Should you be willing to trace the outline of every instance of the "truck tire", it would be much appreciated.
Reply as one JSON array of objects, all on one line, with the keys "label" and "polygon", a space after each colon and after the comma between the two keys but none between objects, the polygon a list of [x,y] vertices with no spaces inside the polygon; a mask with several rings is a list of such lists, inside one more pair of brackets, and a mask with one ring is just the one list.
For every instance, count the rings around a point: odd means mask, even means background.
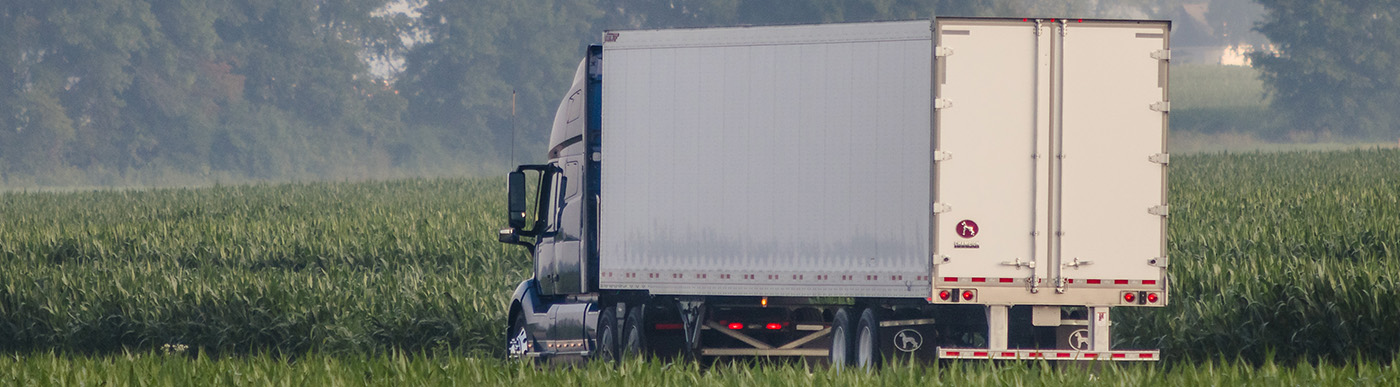
[{"label": "truck tire", "polygon": [[622,358],[629,358],[637,356],[645,356],[648,348],[647,343],[647,336],[645,327],[644,314],[645,304],[630,306],[625,320],[622,332],[621,352]]},{"label": "truck tire", "polygon": [[865,308],[862,313],[856,327],[852,349],[854,353],[854,366],[864,369],[870,370],[878,367],[881,355],[879,342],[880,338],[880,320],[877,316],[877,310],[873,308]]},{"label": "truck tire", "polygon": [[532,346],[526,327],[526,320],[523,313],[518,313],[514,318],[506,335],[506,355],[507,359],[523,359],[529,353]]},{"label": "truck tire", "polygon": [[852,364],[851,350],[854,326],[850,317],[850,309],[846,308],[839,308],[835,313],[831,326],[831,341],[828,359],[831,367],[840,370]]},{"label": "truck tire", "polygon": [[619,353],[618,338],[619,334],[618,323],[616,316],[616,307],[612,306],[604,306],[599,314],[597,326],[596,348],[593,357],[596,359],[608,362],[615,362],[620,358]]}]

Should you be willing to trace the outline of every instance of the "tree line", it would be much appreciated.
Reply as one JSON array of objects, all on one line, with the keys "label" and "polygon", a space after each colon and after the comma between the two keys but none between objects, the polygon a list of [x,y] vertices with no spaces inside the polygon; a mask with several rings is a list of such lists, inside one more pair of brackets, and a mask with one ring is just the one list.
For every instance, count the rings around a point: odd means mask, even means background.
[{"label": "tree line", "polygon": [[[234,0],[218,2],[191,0],[12,0],[0,5],[0,186],[171,184],[224,180],[370,178],[407,174],[450,175],[494,173],[506,167],[513,152],[521,159],[538,158],[557,103],[586,44],[594,43],[604,29],[652,28],[912,19],[942,16],[1078,15],[1098,17],[1164,17],[1183,2],[1178,0],[1075,1],[1048,3],[1023,0],[492,0]],[[1308,121],[1329,131],[1354,126],[1371,133],[1387,130],[1389,109],[1366,101],[1394,99],[1394,79],[1381,79],[1396,44],[1391,4],[1331,5],[1331,9],[1303,1],[1261,0],[1271,18],[1259,30],[1283,45],[1280,56],[1255,58],[1275,86],[1276,101],[1295,110],[1307,103],[1288,83],[1308,88],[1344,84],[1371,97],[1336,100],[1332,107],[1354,115],[1370,115],[1364,125],[1343,124],[1334,117]],[[1374,48],[1333,55],[1349,48],[1329,46],[1331,37],[1318,37],[1315,28],[1344,28],[1355,44],[1388,44],[1391,49]],[[1290,73],[1344,71],[1327,79],[1292,80]],[[1309,30],[1287,28],[1305,19]],[[1311,58],[1315,46],[1333,50]],[[1248,0],[1212,0],[1230,5]]]}]

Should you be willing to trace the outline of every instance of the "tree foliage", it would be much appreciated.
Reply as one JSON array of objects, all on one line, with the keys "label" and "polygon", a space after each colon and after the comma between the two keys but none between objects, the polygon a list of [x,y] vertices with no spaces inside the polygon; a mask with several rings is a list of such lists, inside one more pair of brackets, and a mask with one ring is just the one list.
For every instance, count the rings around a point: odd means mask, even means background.
[{"label": "tree foliage", "polygon": [[[373,165],[376,143],[398,126],[404,104],[392,93],[374,93],[385,86],[374,82],[358,55],[365,40],[386,40],[371,12],[387,0],[325,0],[302,2],[255,0],[212,2],[185,0],[16,0],[0,5],[0,131],[0,176],[9,181],[32,176],[38,185],[69,172],[109,180],[156,169],[172,169],[187,175],[222,174],[258,178],[322,172],[344,165]],[[336,153],[360,155],[355,157],[327,157]]]},{"label": "tree foliage", "polygon": [[1273,110],[1285,114],[1297,129],[1324,135],[1393,139],[1400,119],[1400,74],[1395,70],[1400,60],[1400,26],[1395,19],[1400,13],[1400,5],[1393,1],[1350,1],[1258,0],[1266,9],[1266,18],[1256,29],[1277,45],[1278,52],[1261,51],[1250,54],[1255,67],[1261,70],[1263,78],[1273,97]]},{"label": "tree foliage", "polygon": [[950,16],[1062,15],[1121,16],[1121,8],[1172,0],[1130,0],[1112,5],[1089,0],[1050,3],[1021,0],[461,0],[235,0],[216,2],[189,0],[11,0],[0,4],[0,185],[179,184],[162,176],[190,177],[189,182],[213,180],[356,178],[426,173],[458,174],[500,170],[511,153],[521,162],[540,157],[554,111],[587,44],[598,42],[602,30],[889,20]]}]

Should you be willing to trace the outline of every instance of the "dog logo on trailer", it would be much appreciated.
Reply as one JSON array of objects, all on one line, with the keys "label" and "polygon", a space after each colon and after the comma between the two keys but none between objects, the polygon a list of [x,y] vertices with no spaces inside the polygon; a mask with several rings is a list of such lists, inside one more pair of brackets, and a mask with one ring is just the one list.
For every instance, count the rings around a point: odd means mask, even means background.
[{"label": "dog logo on trailer", "polygon": [[1089,332],[1087,328],[1083,329],[1079,329],[1072,332],[1068,337],[1068,344],[1071,349],[1078,351],[1085,351],[1089,350]]},{"label": "dog logo on trailer", "polygon": [[978,224],[971,220],[961,220],[956,226],[955,231],[961,238],[972,238],[976,236],[980,230]]}]

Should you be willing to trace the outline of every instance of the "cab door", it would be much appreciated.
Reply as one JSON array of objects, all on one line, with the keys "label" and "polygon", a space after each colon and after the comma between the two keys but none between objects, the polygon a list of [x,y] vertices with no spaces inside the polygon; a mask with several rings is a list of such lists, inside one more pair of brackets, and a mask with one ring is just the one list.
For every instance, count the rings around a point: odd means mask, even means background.
[{"label": "cab door", "polygon": [[553,270],[556,294],[575,294],[583,292],[581,264],[582,254],[583,207],[581,157],[567,157],[563,162],[563,176],[559,193],[560,197],[557,203],[557,226],[553,235],[554,241],[554,255]]},{"label": "cab door", "polygon": [[563,167],[552,174],[544,211],[546,224],[539,237],[535,270],[542,295],[576,294],[582,292],[581,264],[582,254],[582,212],[581,176],[582,170],[580,161],[575,157],[569,157],[559,162]]},{"label": "cab door", "polygon": [[543,224],[537,239],[535,266],[536,279],[541,295],[554,295],[559,294],[557,284],[559,276],[555,268],[558,254],[560,237],[559,228],[560,223],[561,189],[563,185],[567,184],[567,178],[556,170],[545,176],[548,186],[541,191],[541,204],[540,213]]}]

